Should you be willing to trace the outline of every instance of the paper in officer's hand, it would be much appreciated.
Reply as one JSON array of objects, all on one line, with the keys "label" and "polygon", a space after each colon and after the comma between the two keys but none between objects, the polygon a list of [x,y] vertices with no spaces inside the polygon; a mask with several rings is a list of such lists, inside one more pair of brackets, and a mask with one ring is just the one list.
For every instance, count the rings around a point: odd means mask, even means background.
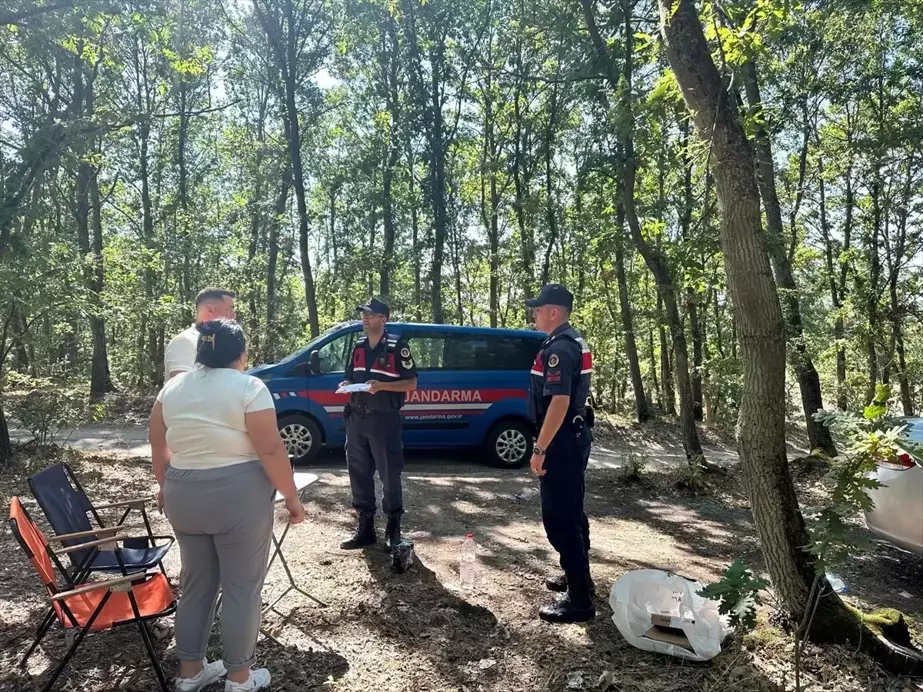
[{"label": "paper in officer's hand", "polygon": [[369,391],[371,387],[370,383],[356,383],[347,385],[338,388],[335,393],[339,394],[344,393],[362,392]]}]

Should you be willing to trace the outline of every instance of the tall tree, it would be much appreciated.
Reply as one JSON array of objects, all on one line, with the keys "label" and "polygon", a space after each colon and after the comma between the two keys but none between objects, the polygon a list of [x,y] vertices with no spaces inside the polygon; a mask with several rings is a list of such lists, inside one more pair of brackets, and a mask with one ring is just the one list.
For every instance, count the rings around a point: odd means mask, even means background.
[{"label": "tall tree", "polygon": [[806,549],[808,536],[786,458],[784,373],[785,367],[784,321],[776,287],[772,277],[768,249],[762,228],[755,162],[735,104],[713,62],[694,3],[690,0],[660,0],[661,26],[669,59],[701,138],[711,146],[710,165],[714,175],[721,213],[721,240],[728,283],[741,340],[741,353],[744,371],[743,392],[738,423],[738,448],[762,550],[776,592],[795,622],[800,622],[817,598],[817,613],[812,632],[828,640],[856,638],[881,659],[893,664],[899,656],[904,667],[916,665],[911,653],[905,656],[885,648],[884,640],[870,632],[837,596],[818,598],[811,586],[816,576],[813,561]]}]

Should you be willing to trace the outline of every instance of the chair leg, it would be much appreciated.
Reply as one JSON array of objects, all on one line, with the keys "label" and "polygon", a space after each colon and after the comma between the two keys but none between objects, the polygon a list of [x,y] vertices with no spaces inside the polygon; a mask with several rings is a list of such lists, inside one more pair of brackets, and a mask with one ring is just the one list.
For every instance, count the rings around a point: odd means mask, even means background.
[{"label": "chair leg", "polygon": [[53,608],[51,608],[37,630],[36,636],[32,644],[19,663],[20,667],[25,667],[28,659],[40,643],[54,622],[55,618],[55,612]]},{"label": "chair leg", "polygon": [[60,663],[53,673],[50,679],[43,688],[41,692],[49,692],[60,675],[89,631],[105,604],[109,599],[109,593],[107,593],[96,608],[94,612],[80,632]]},{"label": "chair leg", "polygon": [[142,640],[149,656],[150,660],[163,692],[170,692],[162,667],[159,661],[154,647],[153,638],[147,627],[146,623],[141,617],[133,592],[129,591],[128,595],[136,621],[138,625]]},{"label": "chair leg", "polygon": [[170,692],[168,684],[154,647],[153,637],[147,627],[147,623],[142,620],[137,620],[141,633],[142,639],[150,659],[152,665],[163,692]]}]

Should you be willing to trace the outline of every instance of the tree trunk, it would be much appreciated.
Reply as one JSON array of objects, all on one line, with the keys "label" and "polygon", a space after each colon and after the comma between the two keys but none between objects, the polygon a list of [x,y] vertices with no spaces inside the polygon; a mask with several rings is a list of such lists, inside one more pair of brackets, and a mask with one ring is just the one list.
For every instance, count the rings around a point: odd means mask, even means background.
[{"label": "tree trunk", "polygon": [[[696,421],[703,421],[703,395],[702,390],[703,372],[703,335],[699,317],[698,300],[695,289],[691,285],[686,288],[686,305],[693,345],[693,361],[691,380],[693,415]],[[680,218],[681,236],[685,242],[691,241],[691,220],[694,201],[692,187],[693,162],[689,150],[689,123],[684,117],[679,125],[682,135],[683,165],[683,194]],[[661,200],[663,196],[662,172],[659,183]],[[705,203],[707,207],[707,187]],[[661,164],[660,171],[665,168]]]},{"label": "tree trunk", "polygon": [[[100,296],[103,281],[102,262],[102,236],[100,203],[97,174],[91,162],[91,137],[75,146],[75,153],[78,160],[76,175],[74,209],[78,247],[82,256],[89,261],[83,268],[83,281],[91,302],[90,323],[93,347],[91,361],[90,398],[96,400],[114,389],[109,374],[105,329]],[[74,59],[73,78],[73,96],[76,108],[90,121],[94,115],[94,86],[95,76],[86,69],[79,50]],[[92,206],[93,244],[90,238],[91,206]]]},{"label": "tree trunk", "polygon": [[288,204],[288,197],[291,186],[290,168],[285,167],[275,201],[273,217],[269,224],[267,276],[266,274],[266,339],[264,349],[264,356],[268,362],[275,362],[277,346],[277,326],[276,322],[277,302],[276,296],[277,290],[277,271],[279,251],[279,235],[282,219]]},{"label": "tree trunk", "polygon": [[437,43],[430,52],[431,76],[431,127],[430,138],[432,199],[434,218],[434,242],[431,275],[432,303],[433,323],[440,324],[444,322],[444,314],[442,302],[442,273],[445,243],[448,226],[446,203],[446,181],[444,127],[441,96],[442,92],[442,72],[444,65],[444,44]]},{"label": "tree trunk", "polygon": [[664,326],[663,301],[662,294],[658,291],[657,296],[656,311],[658,324],[660,372],[662,391],[661,396],[663,413],[670,416],[676,415],[675,403],[676,397],[671,359],[670,347]]},{"label": "tree trunk", "polygon": [[550,282],[550,257],[558,236],[557,210],[555,200],[553,173],[552,163],[554,155],[554,139],[558,106],[558,87],[556,82],[552,87],[548,109],[548,121],[544,138],[543,153],[545,172],[546,221],[548,225],[548,240],[542,266],[540,284],[544,285]]},{"label": "tree trunk", "polygon": [[636,164],[633,141],[632,89],[634,37],[630,1],[626,0],[622,4],[625,56],[621,75],[616,69],[597,27],[592,0],[580,0],[586,25],[597,55],[606,68],[607,76],[613,93],[620,94],[621,115],[618,127],[621,153],[624,158],[622,200],[632,240],[655,279],[666,310],[666,319],[672,335],[675,369],[680,406],[680,418],[685,452],[688,458],[704,458],[693,415],[691,382],[689,373],[688,348],[676,298],[677,293],[666,259],[658,248],[648,243],[643,237],[635,205]]},{"label": "tree trunk", "polygon": [[416,185],[416,176],[412,145],[408,138],[407,148],[408,152],[408,181],[411,224],[411,246],[414,278],[413,287],[415,318],[417,322],[423,321],[422,309],[422,293],[421,254],[419,236],[419,207],[417,201],[415,189]]},{"label": "tree trunk", "polygon": [[[755,126],[754,137],[757,167],[757,180],[767,220],[766,230],[768,247],[777,283],[782,290],[789,362],[798,379],[807,431],[812,451],[817,448],[829,456],[836,456],[836,451],[829,428],[814,420],[814,414],[823,407],[820,379],[805,343],[799,295],[788,254],[785,247],[783,221],[775,183],[771,141],[764,122],[764,112],[755,63],[748,61],[741,67],[746,95]],[[795,235],[794,218],[791,231]]]},{"label": "tree trunk", "polygon": [[103,254],[104,248],[98,170],[95,170],[90,181],[90,191],[93,263],[92,289],[93,311],[90,318],[91,331],[93,340],[90,395],[91,399],[117,390],[112,381],[108,358],[108,349],[105,320],[103,314],[102,292],[104,287],[104,266]]},{"label": "tree trunk", "polygon": [[[622,328],[626,353],[635,401],[636,418],[640,424],[646,421],[651,417],[644,388],[634,329],[634,322],[630,302],[625,265],[622,237],[615,242],[615,265],[619,299]],[[621,204],[617,203],[616,211],[617,215],[616,225],[622,232],[624,225],[624,211]]]},{"label": "tree trunk", "polygon": [[[753,155],[736,108],[715,66],[692,0],[660,0],[661,26],[669,60],[700,135],[709,145],[721,213],[721,242],[727,279],[741,340],[743,387],[737,432],[739,453],[764,557],[777,597],[796,623],[807,611],[816,569],[811,556],[805,549],[809,541],[786,456],[785,431],[785,349],[783,316],[761,226],[760,205]],[[881,661],[886,658],[891,668],[898,656],[852,614],[821,577],[821,586],[827,593],[820,601],[811,634],[819,639],[857,639]],[[919,660],[910,653],[900,655],[903,669],[917,668]]]},{"label": "tree trunk", "polygon": [[309,325],[312,337],[320,334],[315,285],[309,251],[310,220],[308,215],[301,144],[301,130],[297,100],[298,77],[299,69],[303,69],[299,46],[304,37],[298,35],[299,28],[306,19],[301,13],[296,23],[293,0],[282,0],[282,13],[284,17],[280,16],[276,5],[267,2],[265,9],[259,2],[253,1],[254,10],[274,52],[275,67],[281,78],[280,100],[284,109],[283,122],[292,170],[292,183],[295,193],[299,225],[299,248]]},{"label": "tree trunk", "polygon": [[818,163],[819,218],[821,232],[825,247],[825,258],[832,305],[834,312],[834,334],[836,357],[836,399],[838,409],[844,412],[847,408],[845,330],[842,301],[844,297],[848,264],[843,254],[851,248],[852,204],[851,169],[847,166],[845,188],[845,207],[844,240],[841,252],[835,252],[834,243],[831,237],[827,211],[823,159],[819,156]]},{"label": "tree trunk", "polygon": [[[527,299],[535,296],[534,276],[535,256],[534,233],[530,201],[532,170],[526,159],[530,149],[530,123],[523,109],[524,101],[528,106],[528,100],[524,92],[527,82],[523,77],[517,80],[513,104],[513,115],[515,126],[515,132],[513,138],[513,159],[511,164],[514,189],[513,209],[520,238],[519,272],[523,297]],[[522,53],[522,42],[518,41],[515,62],[517,72],[521,75],[526,73]],[[529,319],[528,309],[524,309],[526,322]]]},{"label": "tree trunk", "polygon": [[6,418],[3,409],[3,399],[2,392],[0,392],[0,468],[7,466],[12,460],[12,443]]},{"label": "tree trunk", "polygon": [[296,99],[297,41],[294,25],[294,12],[292,0],[285,0],[285,9],[288,27],[286,35],[287,43],[287,50],[284,74],[285,78],[285,101],[289,151],[292,164],[293,183],[299,220],[299,245],[303,279],[310,331],[312,338],[320,334],[315,287],[309,252],[309,224],[301,147],[301,142],[299,116]]},{"label": "tree trunk", "polygon": [[761,227],[760,203],[753,157],[734,104],[723,84],[712,59],[692,0],[660,0],[661,24],[670,62],[701,137],[711,145],[710,165],[713,172],[721,210],[720,234],[728,285],[742,342],[743,391],[738,424],[738,443],[741,462],[746,474],[752,509],[772,582],[788,611],[796,617],[804,612],[813,571],[808,553],[802,549],[809,541],[787,462],[785,440],[785,353],[783,317]]},{"label": "tree trunk", "polygon": [[394,267],[394,250],[396,230],[393,194],[393,184],[396,168],[401,155],[400,124],[398,69],[399,59],[396,29],[393,16],[387,12],[386,26],[381,27],[388,40],[387,50],[382,51],[380,61],[387,110],[390,115],[387,152],[382,173],[382,207],[384,238],[380,276],[380,293],[383,300],[388,303],[391,291],[391,279]]}]

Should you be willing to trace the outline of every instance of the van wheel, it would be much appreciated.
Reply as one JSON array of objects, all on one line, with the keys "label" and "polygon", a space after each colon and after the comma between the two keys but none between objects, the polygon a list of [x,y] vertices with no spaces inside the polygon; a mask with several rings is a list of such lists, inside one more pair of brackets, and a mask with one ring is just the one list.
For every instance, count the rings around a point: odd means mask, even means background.
[{"label": "van wheel", "polygon": [[531,429],[525,423],[515,420],[507,420],[500,422],[491,429],[486,441],[488,460],[491,465],[504,468],[518,468],[527,463],[531,455],[533,443]]},{"label": "van wheel", "polygon": [[321,432],[316,422],[310,417],[299,414],[290,414],[278,418],[278,427],[287,451],[294,464],[306,464],[312,461],[318,454],[322,445]]}]

